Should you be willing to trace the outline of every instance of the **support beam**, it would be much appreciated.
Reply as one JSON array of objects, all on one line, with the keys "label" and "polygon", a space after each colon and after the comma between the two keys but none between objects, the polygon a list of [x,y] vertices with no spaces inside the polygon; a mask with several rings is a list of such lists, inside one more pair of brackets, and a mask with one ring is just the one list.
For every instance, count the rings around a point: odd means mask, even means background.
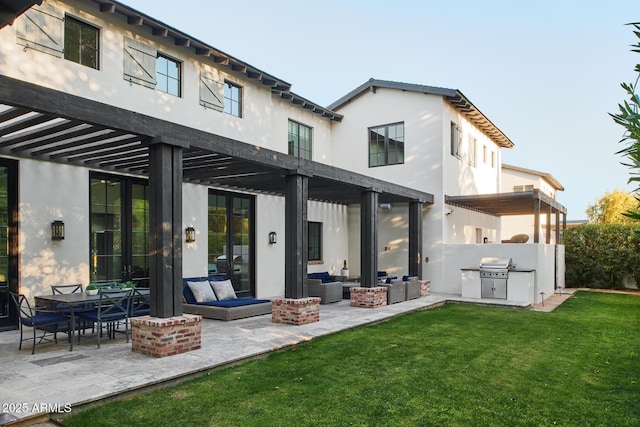
[{"label": "support beam", "polygon": [[551,242],[551,212],[552,208],[549,204],[548,209],[548,210],[546,214],[546,225],[547,225],[545,234],[546,244],[550,244]]},{"label": "support beam", "polygon": [[560,244],[560,212],[556,209],[555,216],[555,244]]},{"label": "support beam", "polygon": [[408,275],[415,276],[422,280],[422,252],[423,236],[422,215],[423,203],[417,202],[409,202],[409,234],[408,238],[409,246]]},{"label": "support beam", "polygon": [[183,148],[167,144],[160,138],[155,138],[149,148],[149,177],[150,245],[150,262],[151,316],[163,318],[183,315],[182,306],[182,160]]},{"label": "support beam", "polygon": [[361,193],[361,251],[360,255],[361,271],[361,287],[375,287],[377,284],[377,273],[378,269],[377,248],[378,214],[378,203],[379,193],[372,189],[367,189]]},{"label": "support beam", "polygon": [[540,207],[541,203],[540,199],[535,199],[534,202],[534,213],[533,211],[534,219],[534,242],[532,243],[539,243],[540,237]]},{"label": "support beam", "polygon": [[285,189],[285,298],[298,299],[307,297],[306,280],[307,276],[308,246],[307,204],[308,198],[308,177],[297,173],[292,173],[286,176]]}]

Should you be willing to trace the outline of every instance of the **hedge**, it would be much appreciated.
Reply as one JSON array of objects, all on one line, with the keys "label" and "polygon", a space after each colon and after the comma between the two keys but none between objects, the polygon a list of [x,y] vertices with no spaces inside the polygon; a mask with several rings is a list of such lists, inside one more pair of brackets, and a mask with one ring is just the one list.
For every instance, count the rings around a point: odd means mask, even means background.
[{"label": "hedge", "polygon": [[587,224],[564,230],[563,243],[565,247],[566,276],[565,281],[567,287],[579,287],[624,289],[626,283],[633,283],[640,284],[640,225],[610,224]]}]

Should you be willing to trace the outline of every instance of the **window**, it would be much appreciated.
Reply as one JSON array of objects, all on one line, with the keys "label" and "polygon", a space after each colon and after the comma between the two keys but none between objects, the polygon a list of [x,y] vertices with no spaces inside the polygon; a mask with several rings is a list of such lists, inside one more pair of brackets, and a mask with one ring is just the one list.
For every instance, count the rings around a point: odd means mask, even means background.
[{"label": "window", "polygon": [[462,141],[462,132],[458,125],[454,122],[451,122],[450,129],[451,127],[451,155],[461,158],[462,156],[462,149],[461,145]]},{"label": "window", "polygon": [[473,136],[469,136],[468,158],[468,164],[472,166],[475,166],[476,160],[476,140]]},{"label": "window", "polygon": [[496,164],[496,155],[494,151],[492,151],[491,154],[491,167],[494,168],[495,168]]},{"label": "window", "polygon": [[318,222],[308,222],[308,261],[317,261],[322,260],[322,223]]},{"label": "window", "polygon": [[404,163],[404,123],[387,125],[369,128],[369,167],[372,167]]},{"label": "window", "polygon": [[64,58],[71,61],[99,70],[99,29],[66,15],[64,25]]},{"label": "window", "polygon": [[533,185],[517,185],[513,187],[514,192],[518,192],[531,191],[535,188],[534,187]]},{"label": "window", "polygon": [[149,204],[149,188],[146,181],[129,178],[92,173],[90,179],[90,282],[111,282],[125,279],[134,281],[139,286],[148,287],[150,267],[149,250],[150,221]]},{"label": "window", "polygon": [[241,111],[242,103],[242,88],[230,82],[225,81],[224,88],[224,112],[231,115],[238,117],[242,117],[242,109]]},{"label": "window", "polygon": [[180,96],[180,63],[177,61],[158,53],[156,63],[156,89],[175,96]]},{"label": "window", "polygon": [[288,131],[288,154],[305,159],[310,160],[312,159],[312,132],[311,128],[293,121],[289,120]]},{"label": "window", "polygon": [[485,145],[483,145],[483,163],[486,164],[487,164],[488,160],[487,153],[487,146]]}]

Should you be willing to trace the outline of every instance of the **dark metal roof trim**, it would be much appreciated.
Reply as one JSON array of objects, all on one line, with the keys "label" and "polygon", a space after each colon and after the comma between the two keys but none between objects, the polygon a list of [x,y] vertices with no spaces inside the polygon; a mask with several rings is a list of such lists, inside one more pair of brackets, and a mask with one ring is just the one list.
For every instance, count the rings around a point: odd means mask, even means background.
[{"label": "dark metal roof trim", "polygon": [[512,148],[515,144],[498,128],[474,105],[458,90],[445,88],[414,84],[381,80],[371,78],[369,81],[358,87],[330,105],[327,108],[331,110],[337,110],[361,94],[368,91],[375,92],[376,88],[381,88],[401,90],[441,96],[447,100],[450,104],[464,115],[479,129],[503,148]]},{"label": "dark metal roof trim", "polygon": [[[260,81],[263,85],[268,86],[274,94],[280,96],[284,93],[289,93],[291,84],[275,77],[214,47],[199,40],[162,22],[117,1],[109,0],[93,0],[99,7],[100,12],[113,14],[118,13],[125,16],[129,25],[142,27],[146,25],[151,31],[150,35],[174,39],[174,45],[186,48],[193,51],[198,55],[204,58],[210,58],[217,65],[225,65],[233,72],[244,74],[247,78]],[[311,105],[316,108],[310,109],[315,113],[335,121],[341,121],[343,116],[305,99],[307,104]],[[294,95],[291,101],[300,96]]]},{"label": "dark metal roof trim", "polygon": [[28,9],[35,5],[41,5],[43,0],[32,1],[26,0],[0,0],[0,29],[13,24],[14,20]]}]

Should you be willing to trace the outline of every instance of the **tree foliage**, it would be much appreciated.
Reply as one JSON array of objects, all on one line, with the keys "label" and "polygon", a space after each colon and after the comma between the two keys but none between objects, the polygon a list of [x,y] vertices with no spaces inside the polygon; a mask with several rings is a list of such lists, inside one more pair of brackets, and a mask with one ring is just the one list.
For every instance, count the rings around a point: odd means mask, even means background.
[{"label": "tree foliage", "polygon": [[[622,83],[621,86],[629,98],[619,105],[619,113],[611,115],[615,122],[626,129],[620,142],[626,146],[617,153],[629,159],[624,165],[631,169],[629,182],[638,185],[635,190],[636,194],[640,193],[640,96],[636,93],[640,79],[640,64],[637,64],[634,69],[638,74],[634,83]],[[637,41],[632,47],[631,52],[640,53],[640,23],[631,23],[634,29],[633,33],[636,37]],[[640,197],[636,195],[636,205],[634,209],[628,211],[625,215],[636,220],[640,220],[640,210],[637,208],[640,203]]]},{"label": "tree foliage", "polygon": [[587,207],[586,213],[587,217],[591,223],[599,224],[628,223],[633,223],[637,220],[631,218],[625,214],[637,208],[638,204],[637,199],[631,194],[617,189],[607,193],[593,204]]}]

